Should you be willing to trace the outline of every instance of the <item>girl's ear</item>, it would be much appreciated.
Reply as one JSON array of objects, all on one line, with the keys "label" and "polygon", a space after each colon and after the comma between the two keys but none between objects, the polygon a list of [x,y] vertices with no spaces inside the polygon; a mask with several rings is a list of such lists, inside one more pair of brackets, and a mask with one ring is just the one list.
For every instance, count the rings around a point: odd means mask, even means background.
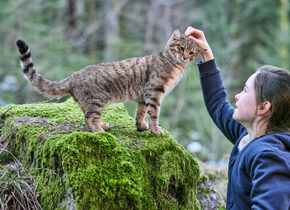
[{"label": "girl's ear", "polygon": [[260,116],[266,116],[270,114],[271,112],[271,103],[269,101],[265,101],[264,103],[263,101],[261,105],[258,105],[258,113],[256,113]]}]

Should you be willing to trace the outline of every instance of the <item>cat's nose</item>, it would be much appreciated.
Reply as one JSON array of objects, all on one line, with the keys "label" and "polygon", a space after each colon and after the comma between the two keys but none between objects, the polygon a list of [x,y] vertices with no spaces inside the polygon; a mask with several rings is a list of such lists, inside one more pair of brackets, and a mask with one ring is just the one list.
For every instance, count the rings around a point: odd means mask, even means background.
[{"label": "cat's nose", "polygon": [[187,56],[183,56],[183,60],[186,61],[190,58]]},{"label": "cat's nose", "polygon": [[189,58],[190,56],[188,52],[185,52],[183,56],[185,60]]}]

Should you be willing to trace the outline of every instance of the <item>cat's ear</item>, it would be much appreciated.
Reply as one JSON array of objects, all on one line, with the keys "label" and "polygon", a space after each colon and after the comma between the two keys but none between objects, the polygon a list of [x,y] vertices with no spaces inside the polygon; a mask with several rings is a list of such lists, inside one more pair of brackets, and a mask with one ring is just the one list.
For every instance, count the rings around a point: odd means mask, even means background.
[{"label": "cat's ear", "polygon": [[177,29],[176,28],[173,32],[172,37],[176,39],[180,39],[181,35],[180,31]]}]

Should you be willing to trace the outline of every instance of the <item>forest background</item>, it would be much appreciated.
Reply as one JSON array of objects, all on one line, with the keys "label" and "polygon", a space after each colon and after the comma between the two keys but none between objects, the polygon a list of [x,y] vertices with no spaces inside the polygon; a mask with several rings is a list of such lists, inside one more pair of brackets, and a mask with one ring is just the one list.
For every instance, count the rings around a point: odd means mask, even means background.
[{"label": "forest background", "polygon": [[[58,80],[62,79],[86,65],[138,56],[146,55],[161,51],[164,47],[173,30],[177,28],[183,33],[188,26],[193,26],[204,31],[213,51],[218,65],[222,72],[224,82],[230,103],[234,104],[234,96],[243,89],[244,84],[248,77],[261,65],[271,64],[290,70],[289,52],[290,46],[289,17],[289,0],[215,0],[68,0],[0,0],[0,97],[0,105],[47,102],[47,99],[33,89],[24,78],[19,65],[19,58],[15,43],[18,38],[25,40],[30,46],[35,67],[42,75],[51,80]],[[195,61],[188,65],[182,79],[175,89],[165,97],[161,106],[160,125],[170,131],[180,144],[203,160],[218,163],[226,162],[232,146],[218,130],[209,117],[204,106],[196,64],[201,58],[197,57]],[[125,103],[130,115],[134,117],[136,104],[131,102]]]}]

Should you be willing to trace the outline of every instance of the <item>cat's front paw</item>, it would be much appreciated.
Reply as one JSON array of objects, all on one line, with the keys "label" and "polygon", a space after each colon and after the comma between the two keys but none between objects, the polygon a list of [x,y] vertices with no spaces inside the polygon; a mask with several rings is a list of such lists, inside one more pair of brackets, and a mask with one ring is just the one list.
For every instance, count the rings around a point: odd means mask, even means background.
[{"label": "cat's front paw", "polygon": [[101,127],[105,130],[106,130],[112,127],[109,123],[103,122],[101,122]]},{"label": "cat's front paw", "polygon": [[163,130],[159,129],[153,129],[155,130],[151,130],[151,133],[158,136],[166,134],[165,133]]},{"label": "cat's front paw", "polygon": [[137,131],[141,132],[145,131],[149,129],[148,125],[147,125],[144,123],[137,123],[136,121],[136,125]]},{"label": "cat's front paw", "polygon": [[100,132],[101,133],[106,131],[102,128],[100,127],[94,127],[89,129],[91,130],[89,131],[94,132]]}]

